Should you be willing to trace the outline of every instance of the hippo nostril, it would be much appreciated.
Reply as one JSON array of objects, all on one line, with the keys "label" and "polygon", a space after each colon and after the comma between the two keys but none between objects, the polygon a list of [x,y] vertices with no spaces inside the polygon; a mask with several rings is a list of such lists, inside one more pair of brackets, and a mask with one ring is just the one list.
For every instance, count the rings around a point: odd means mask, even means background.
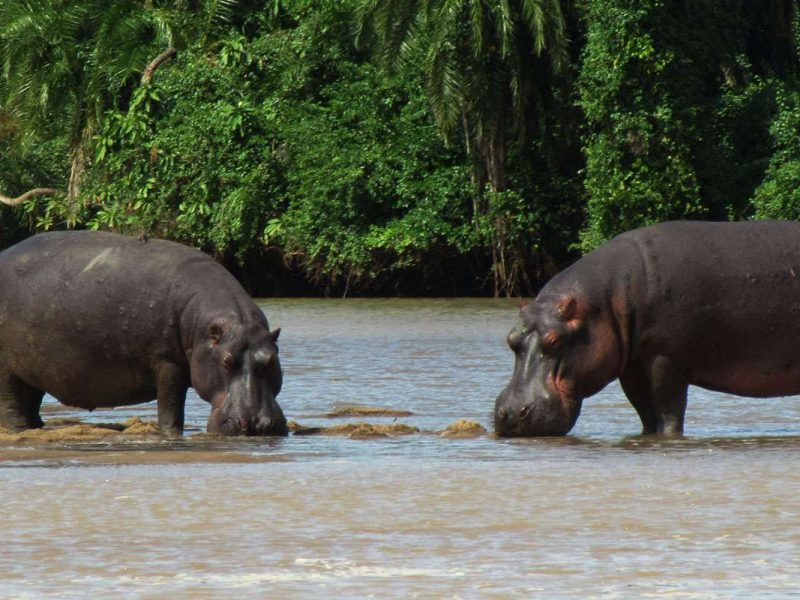
[{"label": "hippo nostril", "polygon": [[504,425],[508,423],[510,419],[510,415],[508,410],[506,407],[496,408],[495,419],[495,423]]},{"label": "hippo nostril", "polygon": [[531,412],[531,406],[529,405],[525,405],[527,406],[524,406],[520,409],[519,414],[520,419],[527,419]]}]

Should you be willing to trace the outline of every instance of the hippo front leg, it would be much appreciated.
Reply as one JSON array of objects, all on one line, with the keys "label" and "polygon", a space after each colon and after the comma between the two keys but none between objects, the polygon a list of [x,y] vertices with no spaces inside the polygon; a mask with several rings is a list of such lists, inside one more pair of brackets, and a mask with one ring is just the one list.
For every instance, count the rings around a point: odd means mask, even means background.
[{"label": "hippo front leg", "polygon": [[620,377],[620,382],[627,397],[638,413],[642,422],[644,434],[664,434],[671,435],[682,434],[687,401],[688,383],[668,357],[658,356],[648,362],[630,365]]},{"label": "hippo front leg", "polygon": [[178,437],[182,435],[184,426],[184,415],[186,394],[189,386],[188,381],[183,369],[174,364],[164,363],[157,368],[157,391],[158,427],[164,435]]},{"label": "hippo front leg", "polygon": [[0,427],[13,430],[19,430],[39,428],[43,427],[43,423],[39,413],[44,393],[26,383],[8,371],[0,370]]}]

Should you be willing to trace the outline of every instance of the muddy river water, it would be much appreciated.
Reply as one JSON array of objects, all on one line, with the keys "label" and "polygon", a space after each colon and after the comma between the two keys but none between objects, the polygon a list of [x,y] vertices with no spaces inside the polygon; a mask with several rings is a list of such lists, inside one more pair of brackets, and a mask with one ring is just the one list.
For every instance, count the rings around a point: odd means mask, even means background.
[{"label": "muddy river water", "polygon": [[[8,442],[0,447],[0,598],[512,598],[747,598],[800,596],[800,398],[744,399],[691,389],[684,439],[663,441],[638,437],[639,420],[616,383],[588,401],[574,431],[565,439],[499,440],[487,435],[456,440],[435,434],[459,419],[475,420],[491,431],[492,402],[511,374],[513,359],[503,340],[517,316],[517,302],[481,300],[263,300],[271,326],[282,326],[281,353],[286,381],[279,400],[288,418],[310,427],[357,421],[409,424],[421,432],[402,436],[292,435],[285,439],[226,440],[202,437],[209,406],[190,395],[187,437],[175,443],[151,437],[59,442]],[[109,411],[71,412],[47,399],[44,419],[80,416],[86,422],[123,421],[133,416],[155,420],[154,404]],[[333,418],[323,415],[348,403],[408,410],[413,416]]]}]

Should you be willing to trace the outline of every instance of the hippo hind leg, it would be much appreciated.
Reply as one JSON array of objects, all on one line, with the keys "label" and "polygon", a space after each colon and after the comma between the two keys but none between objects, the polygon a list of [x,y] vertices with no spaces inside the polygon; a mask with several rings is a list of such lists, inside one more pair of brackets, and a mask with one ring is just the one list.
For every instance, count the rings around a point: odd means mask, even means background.
[{"label": "hippo hind leg", "polygon": [[688,383],[667,357],[659,356],[644,364],[633,364],[621,375],[620,382],[627,397],[638,413],[642,422],[644,434],[682,434],[684,426],[684,419],[687,402]]},{"label": "hippo hind leg", "polygon": [[13,430],[23,430],[43,427],[43,422],[39,414],[44,392],[33,387],[22,381],[12,373],[0,371],[0,427]]}]

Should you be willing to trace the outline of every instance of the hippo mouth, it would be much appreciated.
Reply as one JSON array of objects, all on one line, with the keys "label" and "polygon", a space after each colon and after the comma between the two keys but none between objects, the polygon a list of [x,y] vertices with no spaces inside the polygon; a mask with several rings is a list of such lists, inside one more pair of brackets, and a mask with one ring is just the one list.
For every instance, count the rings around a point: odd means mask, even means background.
[{"label": "hippo mouth", "polygon": [[260,422],[256,423],[250,420],[242,418],[230,418],[221,420],[218,428],[215,432],[222,435],[235,437],[240,436],[260,437],[265,436],[288,436],[288,427],[285,419],[264,423]]},{"label": "hippo mouth", "polygon": [[224,415],[220,409],[212,409],[207,428],[208,432],[232,437],[243,436],[288,436],[288,427],[285,417],[281,414],[270,417],[262,417],[255,419],[249,419],[242,416],[234,416]]},{"label": "hippo mouth", "polygon": [[495,430],[498,436],[503,437],[556,437],[565,436],[571,428],[569,421],[564,414],[564,418],[537,418],[533,416],[534,410],[524,406],[517,419],[509,419],[500,417],[495,419]]}]

